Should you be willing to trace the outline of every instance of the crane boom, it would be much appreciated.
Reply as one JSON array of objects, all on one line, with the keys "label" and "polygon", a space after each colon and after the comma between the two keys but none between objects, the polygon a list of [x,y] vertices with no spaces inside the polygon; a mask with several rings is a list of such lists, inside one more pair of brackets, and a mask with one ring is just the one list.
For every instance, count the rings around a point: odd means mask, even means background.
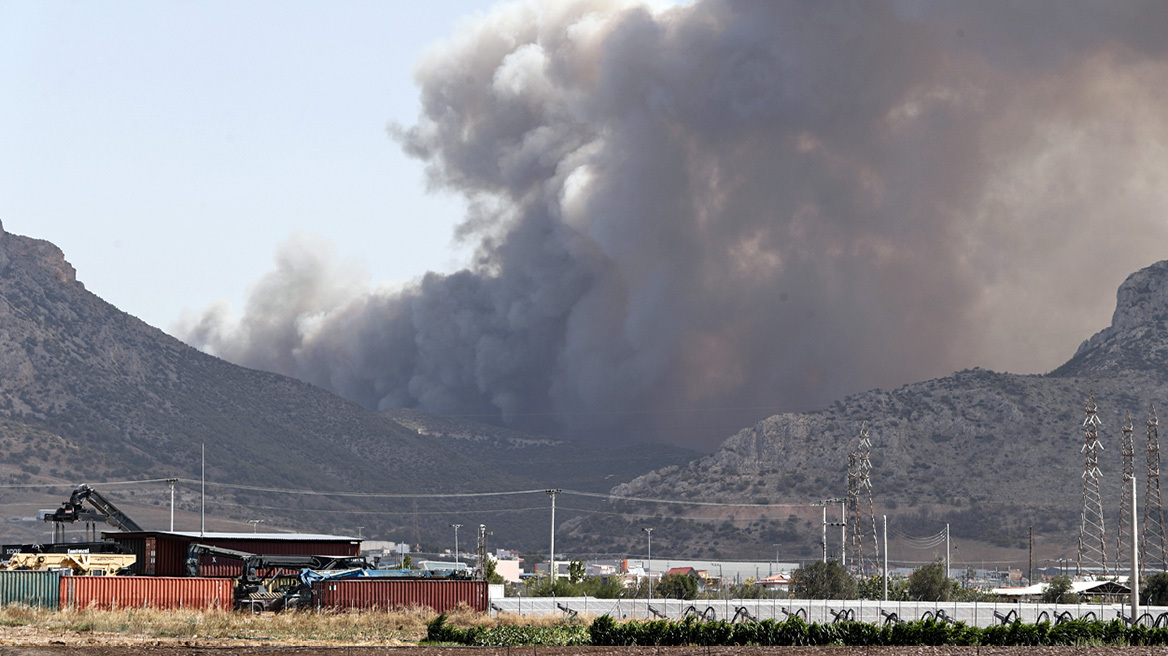
[{"label": "crane boom", "polygon": [[[140,532],[145,530],[102,494],[86,484],[81,484],[72,493],[70,499],[53,513],[44,515],[44,520],[58,523],[84,521],[94,522],[99,521],[104,521],[123,531],[130,532]],[[86,501],[99,512],[94,512],[83,507]]]}]

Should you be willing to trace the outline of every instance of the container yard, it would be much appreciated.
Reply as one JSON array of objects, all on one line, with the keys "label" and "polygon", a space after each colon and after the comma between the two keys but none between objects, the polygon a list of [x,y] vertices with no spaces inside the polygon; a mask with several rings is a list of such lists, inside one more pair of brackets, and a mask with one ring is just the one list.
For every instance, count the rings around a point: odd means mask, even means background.
[{"label": "container yard", "polygon": [[[162,610],[242,610],[254,613],[299,608],[323,610],[424,608],[440,612],[466,607],[482,613],[488,606],[488,588],[485,582],[446,579],[432,573],[375,569],[360,554],[361,539],[348,536],[299,533],[240,533],[147,531],[100,492],[83,484],[56,510],[43,512],[43,520],[54,524],[53,543],[4,545],[5,564],[0,571],[0,607],[16,604],[53,610],[152,608]],[[120,531],[102,533],[100,541],[73,543],[63,541],[65,524],[86,522],[88,535],[97,522],[107,522]]]},{"label": "container yard", "polygon": [[[108,609],[131,608],[227,610],[235,608],[250,611],[279,610],[264,604],[254,604],[248,596],[241,597],[237,578],[219,577],[79,576],[60,571],[13,570],[0,572],[0,606],[17,604],[55,610],[95,608]],[[463,607],[483,613],[488,609],[488,585],[479,581],[462,581],[360,578],[319,581],[304,587],[310,596],[296,606],[324,610],[370,609],[396,610],[427,608],[437,612],[451,611]],[[298,577],[277,576],[273,579],[294,584],[301,582]],[[279,594],[269,594],[268,599],[278,598]]]}]

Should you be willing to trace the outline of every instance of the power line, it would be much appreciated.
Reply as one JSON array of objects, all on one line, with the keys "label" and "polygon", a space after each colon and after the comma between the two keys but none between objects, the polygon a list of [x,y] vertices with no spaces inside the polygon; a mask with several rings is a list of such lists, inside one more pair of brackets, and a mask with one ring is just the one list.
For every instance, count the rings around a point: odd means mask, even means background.
[{"label": "power line", "polygon": [[[496,514],[539,511],[546,511],[546,506],[494,509],[476,509],[472,511],[464,509],[455,510],[413,511],[397,511],[363,510],[358,509],[346,510],[329,509],[328,514],[349,514],[399,516],[432,515],[461,515]],[[278,507],[243,504],[219,500],[212,503],[218,507],[242,508],[252,510],[274,510],[292,513],[308,513],[319,514],[322,510],[314,508],[292,508],[285,506]]]},{"label": "power line", "polygon": [[[289,488],[276,488],[207,481],[207,485],[241,490],[300,495],[363,498],[405,498],[409,499],[444,498],[471,498],[505,496],[511,496],[538,493],[543,493],[545,489],[489,492],[457,493],[394,493],[323,491]],[[178,479],[182,482],[189,483],[199,483],[190,479]]]},{"label": "power line", "polygon": [[[241,490],[288,494],[361,498],[396,498],[423,499],[496,497],[543,493],[545,489],[486,492],[452,493],[392,493],[321,491],[298,488],[275,488],[208,481],[207,485]],[[743,502],[716,502],[623,496],[609,494],[563,489],[561,493],[568,495],[617,501],[671,505],[683,505],[717,507],[760,508],[793,508],[810,507],[810,502],[794,503],[764,504]],[[189,479],[179,479],[180,482],[193,483],[199,482]],[[156,479],[163,482],[168,479]]]},{"label": "power line", "polygon": [[670,500],[623,496],[567,490],[563,490],[563,493],[578,496],[608,499],[614,501],[624,501],[673,505],[673,504],[686,505],[720,507],[761,508],[797,508],[810,507],[812,502],[770,504],[711,502],[672,499]]},{"label": "power line", "polygon": [[[679,414],[698,412],[728,412],[754,410],[778,411],[783,409],[776,406],[769,405],[765,406],[752,406],[709,408],[680,408],[659,410],[591,411],[564,411],[548,412],[508,413],[507,417],[542,417],[571,416],[618,416],[659,414],[660,415]],[[496,418],[501,417],[500,413],[477,413],[473,414],[452,414],[443,416],[462,418],[485,417]]]},{"label": "power line", "polygon": [[[77,487],[78,483],[29,483],[27,484],[0,484],[0,488],[10,489],[13,488],[52,488],[50,489],[65,488],[72,489]],[[153,483],[164,483],[171,479],[165,478],[160,478],[156,479],[148,479],[125,481],[112,481],[94,483],[90,485],[105,487],[142,484]]]},{"label": "power line", "polygon": [[925,537],[918,537],[910,536],[895,529],[889,530],[893,537],[904,543],[910,548],[925,550],[933,548],[945,542],[947,536],[944,530],[936,534]]},{"label": "power line", "polygon": [[[295,495],[358,498],[438,499],[500,497],[544,493],[546,489],[515,490],[486,492],[440,493],[397,493],[326,491],[297,488],[281,488],[208,481],[206,485],[239,490]],[[606,501],[728,508],[801,508],[810,506],[811,502],[782,503],[720,502],[624,496],[601,493],[562,489],[562,494],[582,497],[602,499]],[[200,484],[200,480],[169,477],[163,478],[117,481],[93,482],[91,486],[100,487],[164,483],[173,479],[181,483]],[[77,484],[65,483],[39,483],[35,484],[3,484],[0,488],[73,488]]]}]

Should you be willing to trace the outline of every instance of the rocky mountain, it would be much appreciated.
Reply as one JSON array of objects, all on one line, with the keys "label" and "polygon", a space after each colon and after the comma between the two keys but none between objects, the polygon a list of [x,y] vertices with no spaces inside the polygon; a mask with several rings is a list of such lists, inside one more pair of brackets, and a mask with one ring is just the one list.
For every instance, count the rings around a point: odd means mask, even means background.
[{"label": "rocky mountain", "polygon": [[[474,500],[438,495],[499,490],[522,490],[546,485],[548,467],[516,467],[515,450],[473,448],[409,427],[306,383],[275,374],[246,369],[205,354],[120,311],[86,290],[59,249],[47,242],[4,232],[0,225],[0,496],[9,516],[24,514],[53,500],[63,500],[72,486],[82,482],[156,480],[105,491],[137,514],[169,503],[167,485],[156,479],[179,478],[179,509],[197,512],[202,449],[205,444],[209,511],[213,521],[264,519],[264,525],[356,534],[361,526],[366,537],[445,544],[450,521],[489,522],[503,541],[522,549],[547,538],[542,513],[537,524],[514,510],[513,499]],[[659,458],[653,452],[615,469],[579,466],[575,483],[596,490],[631,476],[691,458],[678,450]],[[544,457],[562,459],[580,455],[572,445],[530,439]],[[8,521],[0,534],[22,539],[41,528]],[[291,494],[277,490],[339,491],[357,496]],[[466,424],[463,433],[487,429]],[[392,493],[415,496],[359,496]]]},{"label": "rocky mountain", "polygon": [[[876,515],[889,514],[892,527],[905,535],[931,535],[950,523],[953,536],[965,539],[970,551],[989,544],[1006,550],[1016,563],[1032,526],[1043,558],[1075,557],[1083,492],[1085,404],[1093,391],[1103,425],[1101,430],[1104,518],[1114,542],[1120,503],[1121,427],[1128,412],[1134,424],[1135,470],[1142,483],[1146,475],[1147,423],[1152,402],[1168,414],[1168,260],[1133,273],[1120,288],[1112,324],[1084,342],[1068,362],[1047,375],[1018,375],[975,369],[890,390],[873,390],[848,397],[820,411],[774,415],[737,433],[712,454],[685,465],[657,470],[612,489],[617,496],[775,505],[769,508],[725,508],[714,518],[705,509],[676,506],[671,513],[643,506],[662,522],[673,521],[684,542],[721,546],[721,550],[761,558],[778,551],[801,556],[818,554],[823,510],[809,504],[846,494],[847,458],[865,421],[869,427],[872,447],[872,484]],[[599,532],[594,519],[577,528],[581,538]],[[631,534],[631,527],[606,526],[608,534]],[[667,540],[668,531],[657,531],[653,541]],[[927,561],[934,553],[916,555]]]}]

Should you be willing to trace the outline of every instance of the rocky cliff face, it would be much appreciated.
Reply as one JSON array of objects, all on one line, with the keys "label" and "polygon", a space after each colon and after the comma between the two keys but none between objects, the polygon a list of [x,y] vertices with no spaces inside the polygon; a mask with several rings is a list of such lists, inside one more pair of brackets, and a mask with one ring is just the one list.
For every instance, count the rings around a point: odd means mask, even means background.
[{"label": "rocky cliff face", "polygon": [[[1101,457],[1106,512],[1117,512],[1121,469],[1119,435],[1125,413],[1130,413],[1136,426],[1137,473],[1143,477],[1145,426],[1150,402],[1168,409],[1168,264],[1165,260],[1135,273],[1120,288],[1112,325],[1085,341],[1069,362],[1050,374],[1022,376],[976,369],[891,390],[874,390],[848,397],[819,412],[774,415],[732,436],[714,453],[687,466],[650,473],[612,490],[617,496],[805,503],[846,494],[847,454],[855,443],[862,423],[869,422],[872,447],[872,482],[878,511],[902,515],[928,510],[963,520],[954,524],[953,533],[1016,544],[1030,524],[1058,539],[1075,541],[1082,489],[1084,405],[1093,389],[1104,425],[1099,434],[1105,449]],[[993,522],[983,521],[988,513],[997,516]]]}]

